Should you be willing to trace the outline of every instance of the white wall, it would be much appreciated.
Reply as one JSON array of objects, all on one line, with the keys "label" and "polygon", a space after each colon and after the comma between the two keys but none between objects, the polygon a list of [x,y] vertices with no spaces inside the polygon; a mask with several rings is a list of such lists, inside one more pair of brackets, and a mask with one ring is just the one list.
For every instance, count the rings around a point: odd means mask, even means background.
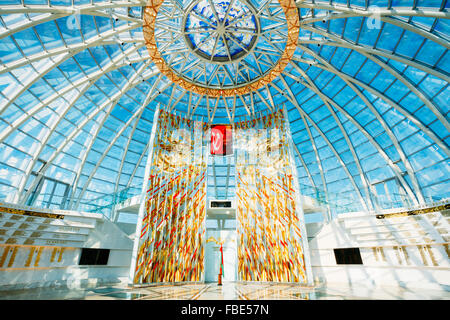
[{"label": "white wall", "polygon": [[[358,214],[342,216],[323,226],[322,230],[309,243],[312,267],[315,283],[363,284],[372,285],[398,285],[411,288],[439,288],[450,289],[450,271],[448,241],[448,234],[450,230],[447,215],[436,212],[421,215],[386,219],[376,219],[374,215]],[[333,248],[360,248],[363,265],[337,265]]]}]

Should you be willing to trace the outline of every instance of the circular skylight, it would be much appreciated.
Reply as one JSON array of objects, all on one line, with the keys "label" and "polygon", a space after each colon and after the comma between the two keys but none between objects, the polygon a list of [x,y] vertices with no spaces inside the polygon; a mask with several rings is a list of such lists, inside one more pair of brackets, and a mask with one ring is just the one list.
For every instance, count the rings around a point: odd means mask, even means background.
[{"label": "circular skylight", "polygon": [[257,38],[259,26],[259,22],[256,18],[256,12],[252,5],[238,0],[229,0],[213,2],[213,6],[206,0],[194,1],[186,17],[184,25],[186,43],[191,48],[193,53],[198,55],[201,59],[205,59],[209,62],[230,63],[249,54],[255,43]]}]

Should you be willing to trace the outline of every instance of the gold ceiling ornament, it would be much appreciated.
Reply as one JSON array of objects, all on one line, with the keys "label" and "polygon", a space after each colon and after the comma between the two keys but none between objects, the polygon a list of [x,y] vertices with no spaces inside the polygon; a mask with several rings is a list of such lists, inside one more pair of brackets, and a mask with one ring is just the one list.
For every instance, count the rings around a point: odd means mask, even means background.
[{"label": "gold ceiling ornament", "polygon": [[242,95],[255,91],[265,86],[273,81],[284,69],[292,59],[297,47],[300,27],[298,9],[294,0],[278,0],[285,14],[286,21],[288,30],[287,41],[285,49],[278,62],[266,75],[253,82],[248,83],[245,85],[234,88],[210,88],[198,85],[184,79],[173,72],[162,57],[157,47],[155,37],[155,23],[159,8],[163,4],[165,0],[148,0],[144,13],[143,31],[145,43],[150,56],[152,60],[162,73],[170,79],[174,83],[187,90],[202,95],[206,95],[212,97],[216,97]]}]

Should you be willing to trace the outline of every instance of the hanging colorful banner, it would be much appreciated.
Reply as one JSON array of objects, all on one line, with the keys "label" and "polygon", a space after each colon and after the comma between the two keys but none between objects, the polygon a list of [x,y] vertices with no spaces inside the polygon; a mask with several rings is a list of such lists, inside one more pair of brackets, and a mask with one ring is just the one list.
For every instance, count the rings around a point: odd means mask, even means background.
[{"label": "hanging colorful banner", "polygon": [[295,188],[292,173],[286,131],[286,122],[281,110],[272,114],[236,123],[235,130],[236,180],[238,252],[238,280],[249,281],[293,282],[307,283],[306,270],[302,241],[302,234],[300,226],[299,211],[295,200],[299,195]]},{"label": "hanging colorful banner", "polygon": [[200,281],[204,270],[204,251],[203,240],[205,236],[206,202],[207,137],[208,127],[202,122],[193,121],[161,111],[159,116],[155,139],[145,206],[145,213],[142,219],[134,279],[134,283],[196,281]]}]

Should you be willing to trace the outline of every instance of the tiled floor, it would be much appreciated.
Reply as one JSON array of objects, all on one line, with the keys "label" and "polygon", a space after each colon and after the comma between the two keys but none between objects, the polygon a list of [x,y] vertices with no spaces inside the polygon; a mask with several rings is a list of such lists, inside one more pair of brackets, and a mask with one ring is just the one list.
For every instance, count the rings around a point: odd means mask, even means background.
[{"label": "tiled floor", "polygon": [[399,287],[378,287],[329,285],[325,287],[319,287],[311,288],[288,284],[224,283],[221,287],[216,284],[192,284],[151,286],[139,288],[132,288],[125,285],[102,286],[94,288],[76,289],[39,288],[23,290],[7,291],[0,291],[0,300],[61,300],[65,299],[86,300],[174,300],[253,300],[276,299],[287,300],[297,299],[304,300],[350,300],[354,299],[397,300],[450,300],[450,291],[425,289],[412,290]]}]

